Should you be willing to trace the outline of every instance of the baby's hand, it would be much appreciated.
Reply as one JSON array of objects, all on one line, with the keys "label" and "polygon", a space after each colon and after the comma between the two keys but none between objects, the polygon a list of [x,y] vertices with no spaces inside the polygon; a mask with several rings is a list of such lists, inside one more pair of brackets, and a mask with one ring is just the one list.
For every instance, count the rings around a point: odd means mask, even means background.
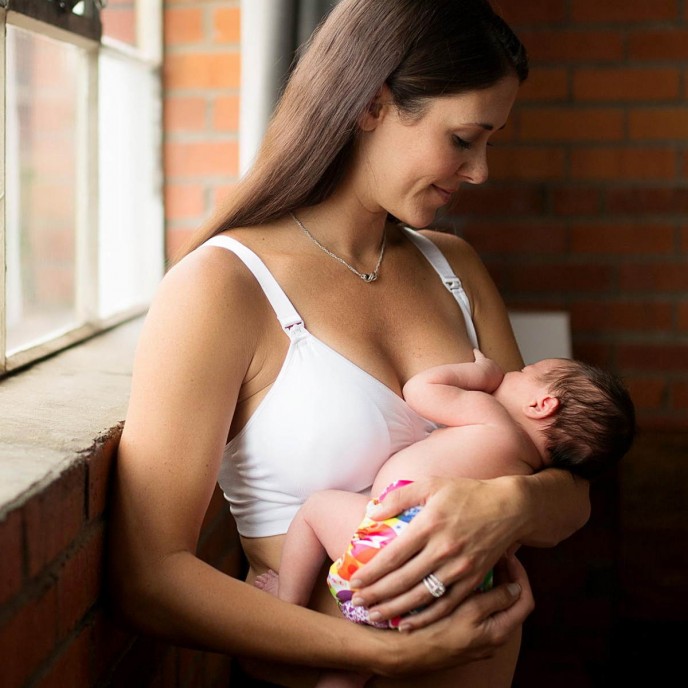
[{"label": "baby's hand", "polygon": [[477,348],[474,348],[473,350],[475,362],[478,362],[482,360],[485,360],[486,358],[482,352]]},{"label": "baby's hand", "polygon": [[499,365],[493,360],[488,358],[478,349],[474,347],[473,351],[476,365],[480,367],[485,377],[485,391],[491,392],[498,387],[502,380],[504,375],[503,371]]}]

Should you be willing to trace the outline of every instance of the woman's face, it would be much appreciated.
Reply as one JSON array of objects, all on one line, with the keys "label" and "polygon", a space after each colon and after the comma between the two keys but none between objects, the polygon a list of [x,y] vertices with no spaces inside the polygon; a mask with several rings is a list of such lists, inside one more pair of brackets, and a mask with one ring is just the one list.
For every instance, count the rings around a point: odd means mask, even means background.
[{"label": "woman's face", "polygon": [[380,96],[379,107],[366,114],[362,121],[358,164],[359,195],[365,207],[372,212],[386,211],[413,227],[424,228],[434,220],[437,210],[449,202],[462,183],[480,184],[488,177],[486,148],[493,133],[505,125],[518,91],[519,83],[516,77],[508,76],[490,88],[450,96],[434,98],[427,104],[420,118],[411,119],[400,113],[393,103],[389,90],[385,88]]}]

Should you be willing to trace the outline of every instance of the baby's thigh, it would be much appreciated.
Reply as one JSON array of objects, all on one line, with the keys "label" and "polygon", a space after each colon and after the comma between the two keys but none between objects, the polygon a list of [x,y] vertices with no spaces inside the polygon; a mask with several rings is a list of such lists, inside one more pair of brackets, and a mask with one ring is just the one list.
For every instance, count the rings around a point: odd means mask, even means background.
[{"label": "baby's thigh", "polygon": [[507,643],[498,649],[492,658],[475,662],[450,669],[416,676],[404,679],[395,679],[373,678],[366,684],[366,688],[509,688],[512,684],[521,642],[521,630],[519,629],[510,639]]}]

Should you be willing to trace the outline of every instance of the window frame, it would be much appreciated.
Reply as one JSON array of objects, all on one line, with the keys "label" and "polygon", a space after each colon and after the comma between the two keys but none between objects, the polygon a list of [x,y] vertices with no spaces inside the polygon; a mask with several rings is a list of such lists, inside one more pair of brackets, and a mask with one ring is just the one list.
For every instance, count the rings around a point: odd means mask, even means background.
[{"label": "window frame", "polygon": [[[76,184],[85,191],[76,208],[75,225],[75,309],[79,322],[67,330],[46,334],[44,339],[7,355],[7,276],[6,161],[6,140],[7,110],[6,87],[0,90],[0,257],[4,269],[0,285],[0,380],[5,376],[142,314],[148,305],[143,296],[140,302],[109,316],[101,317],[98,312],[99,216],[99,60],[102,52],[137,64],[160,80],[162,69],[162,2],[155,0],[135,0],[137,45],[133,46],[104,35],[99,9],[92,3],[92,16],[86,17],[60,10],[57,4],[43,0],[0,0],[0,73],[6,75],[7,26],[13,26],[83,49],[85,78],[80,85],[78,116],[82,123],[77,132],[79,151]],[[155,143],[158,147],[157,165],[158,175],[162,179],[162,122],[158,121],[154,129]],[[160,111],[162,106],[162,88],[156,94]],[[164,247],[164,211],[160,230]],[[165,254],[155,257],[162,269]],[[163,206],[162,194],[158,202]]]}]

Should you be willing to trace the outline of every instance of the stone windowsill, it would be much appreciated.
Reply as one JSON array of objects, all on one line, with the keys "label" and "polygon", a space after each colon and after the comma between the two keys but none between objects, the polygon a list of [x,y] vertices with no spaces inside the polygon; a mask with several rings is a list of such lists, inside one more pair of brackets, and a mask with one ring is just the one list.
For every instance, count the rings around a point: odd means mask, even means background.
[{"label": "stone windowsill", "polygon": [[134,350],[142,323],[141,317],[87,341],[0,382],[0,521],[9,512],[43,489],[77,461],[98,440],[124,419],[129,395]]}]

